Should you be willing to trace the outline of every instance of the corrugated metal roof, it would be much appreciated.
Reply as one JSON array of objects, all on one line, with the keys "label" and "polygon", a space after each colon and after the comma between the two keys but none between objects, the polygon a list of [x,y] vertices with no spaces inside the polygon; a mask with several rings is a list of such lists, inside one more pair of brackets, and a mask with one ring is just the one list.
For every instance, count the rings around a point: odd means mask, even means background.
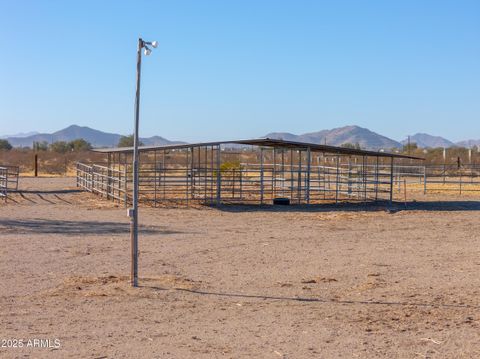
[{"label": "corrugated metal roof", "polygon": [[[237,140],[210,142],[194,143],[153,146],[140,146],[138,151],[145,152],[159,150],[183,149],[195,147],[211,146],[226,145],[230,144],[249,145],[268,147],[295,149],[305,149],[310,148],[310,151],[317,152],[321,152],[335,154],[370,156],[396,158],[402,158],[420,160],[424,160],[423,158],[411,156],[390,153],[365,150],[361,150],[342,147],[333,146],[310,143],[303,142],[287,141],[278,139],[260,138],[258,139]],[[116,148],[103,148],[93,149],[93,151],[103,153],[127,153],[133,151],[133,147],[120,147]]]}]

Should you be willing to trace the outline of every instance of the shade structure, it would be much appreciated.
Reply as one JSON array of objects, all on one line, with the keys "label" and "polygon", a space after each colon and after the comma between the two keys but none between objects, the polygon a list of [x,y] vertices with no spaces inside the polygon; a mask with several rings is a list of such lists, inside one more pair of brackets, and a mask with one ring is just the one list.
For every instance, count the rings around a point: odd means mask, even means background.
[{"label": "shade structure", "polygon": [[[277,198],[286,198],[290,204],[315,204],[333,202],[357,202],[392,201],[394,174],[394,161],[421,161],[421,158],[386,152],[365,150],[275,139],[251,139],[140,147],[140,201],[146,205],[156,206],[174,203],[189,204],[273,204]],[[82,188],[110,199],[128,204],[131,200],[130,195],[132,172],[131,159],[133,147],[93,149],[93,151],[106,154],[104,164],[77,164],[77,184]]]}]

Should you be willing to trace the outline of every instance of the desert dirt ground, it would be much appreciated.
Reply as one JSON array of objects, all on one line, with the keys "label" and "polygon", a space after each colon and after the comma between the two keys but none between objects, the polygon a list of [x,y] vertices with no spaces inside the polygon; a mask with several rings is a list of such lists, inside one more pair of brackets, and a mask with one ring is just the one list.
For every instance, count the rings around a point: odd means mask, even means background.
[{"label": "desert dirt ground", "polygon": [[60,348],[0,348],[1,358],[388,358],[480,358],[480,203],[473,197],[427,197],[420,195],[405,208],[401,202],[388,211],[382,206],[295,207],[145,208],[140,210],[140,288],[130,288],[128,279],[130,258],[129,226],[125,208],[76,190],[73,178],[20,178],[20,193],[13,194],[7,204],[0,204],[0,339],[59,339]]}]

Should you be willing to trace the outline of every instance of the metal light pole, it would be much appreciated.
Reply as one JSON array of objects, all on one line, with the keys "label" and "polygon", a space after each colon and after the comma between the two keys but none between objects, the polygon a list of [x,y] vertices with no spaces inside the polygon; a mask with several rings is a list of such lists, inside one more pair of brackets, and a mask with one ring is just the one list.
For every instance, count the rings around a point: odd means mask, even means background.
[{"label": "metal light pole", "polygon": [[146,56],[150,55],[151,51],[147,45],[150,45],[155,48],[157,47],[157,42],[146,42],[139,38],[137,52],[137,71],[136,86],[135,109],[134,137],[133,152],[133,208],[130,209],[128,214],[131,219],[130,226],[131,250],[131,285],[134,287],[138,287],[138,194],[139,190],[138,186],[139,178],[139,154],[138,150],[139,136],[139,117],[140,95],[141,65],[142,54],[141,53],[142,49],[145,48],[144,52]]}]

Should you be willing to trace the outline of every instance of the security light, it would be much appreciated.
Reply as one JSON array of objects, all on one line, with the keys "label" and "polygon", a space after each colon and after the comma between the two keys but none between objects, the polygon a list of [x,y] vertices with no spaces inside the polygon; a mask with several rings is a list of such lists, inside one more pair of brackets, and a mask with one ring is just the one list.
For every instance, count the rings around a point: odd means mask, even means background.
[{"label": "security light", "polygon": [[151,50],[147,47],[145,47],[144,53],[147,57],[148,56],[151,54]]},{"label": "security light", "polygon": [[153,41],[151,44],[151,45],[153,48],[157,48],[158,44],[158,42],[157,41]]}]

